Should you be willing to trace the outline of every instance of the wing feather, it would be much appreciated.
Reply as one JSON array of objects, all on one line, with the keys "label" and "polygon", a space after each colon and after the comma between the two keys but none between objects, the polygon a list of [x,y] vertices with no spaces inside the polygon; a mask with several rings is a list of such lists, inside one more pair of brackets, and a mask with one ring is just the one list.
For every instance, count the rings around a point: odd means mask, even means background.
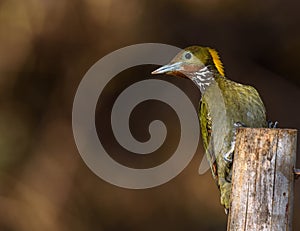
[{"label": "wing feather", "polygon": [[217,169],[216,158],[212,147],[210,142],[212,130],[212,120],[209,113],[207,103],[204,98],[201,99],[200,110],[200,114],[199,116],[200,120],[201,132],[203,143],[204,148],[206,156],[208,162],[212,172],[213,177],[217,182]]}]

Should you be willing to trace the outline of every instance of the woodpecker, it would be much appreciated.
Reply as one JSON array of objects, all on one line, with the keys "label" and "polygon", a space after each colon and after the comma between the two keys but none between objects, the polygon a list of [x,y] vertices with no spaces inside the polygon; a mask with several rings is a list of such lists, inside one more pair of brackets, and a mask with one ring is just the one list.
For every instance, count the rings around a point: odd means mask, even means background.
[{"label": "woodpecker", "polygon": [[266,111],[262,100],[257,91],[254,87],[238,83],[228,79],[225,75],[223,65],[217,51],[208,47],[192,46],[184,49],[180,52],[171,60],[169,64],[163,66],[152,72],[152,74],[164,74],[187,78],[191,80],[199,89],[201,93],[201,99],[199,103],[199,117],[203,144],[207,159],[211,169],[213,177],[220,191],[220,202],[224,206],[226,214],[230,206],[231,176],[235,142],[235,136],[237,128],[241,126],[248,127],[268,127],[268,123],[266,119]]}]

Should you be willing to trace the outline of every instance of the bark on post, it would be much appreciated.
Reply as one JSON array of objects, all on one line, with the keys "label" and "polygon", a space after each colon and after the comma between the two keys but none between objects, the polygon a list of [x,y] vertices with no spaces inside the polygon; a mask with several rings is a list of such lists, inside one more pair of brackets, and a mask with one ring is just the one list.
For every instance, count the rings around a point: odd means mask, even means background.
[{"label": "bark on post", "polygon": [[292,231],[293,203],[294,169],[296,161],[296,147],[297,131],[289,129],[242,128],[238,130],[235,150],[232,180],[231,207],[228,218],[228,222],[227,231]]}]

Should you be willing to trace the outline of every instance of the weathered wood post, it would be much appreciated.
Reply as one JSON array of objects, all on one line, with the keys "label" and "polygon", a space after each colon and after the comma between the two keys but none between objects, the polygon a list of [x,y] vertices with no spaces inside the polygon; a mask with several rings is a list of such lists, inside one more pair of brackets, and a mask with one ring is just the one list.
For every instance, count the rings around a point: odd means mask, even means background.
[{"label": "weathered wood post", "polygon": [[240,128],[238,131],[234,159],[232,181],[231,206],[228,218],[227,231],[292,231],[293,203],[294,169],[296,161],[296,149],[297,131],[292,129],[275,129],[253,128]]}]

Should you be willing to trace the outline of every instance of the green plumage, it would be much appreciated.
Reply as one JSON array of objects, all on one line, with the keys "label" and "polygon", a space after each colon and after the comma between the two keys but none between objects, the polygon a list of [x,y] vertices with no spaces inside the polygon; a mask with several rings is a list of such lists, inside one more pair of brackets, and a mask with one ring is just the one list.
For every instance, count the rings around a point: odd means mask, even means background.
[{"label": "green plumage", "polygon": [[207,158],[212,170],[212,174],[221,192],[221,203],[225,208],[229,208],[231,184],[231,163],[227,163],[222,156],[230,150],[234,134],[234,123],[238,122],[243,124],[248,127],[265,127],[267,126],[265,109],[262,101],[258,93],[253,87],[240,84],[234,82],[216,74],[214,83],[208,87],[202,96],[201,101],[199,117],[200,119],[202,139]]},{"label": "green plumage", "polygon": [[183,50],[176,55],[170,63],[152,72],[154,74],[160,74],[164,73],[181,77],[186,77],[192,80],[199,88],[202,94],[199,114],[203,143],[207,158],[212,171],[212,175],[220,190],[221,194],[221,203],[227,210],[230,205],[232,158],[229,162],[227,156],[232,156],[234,149],[236,128],[236,124],[242,125],[248,127],[267,127],[265,107],[257,91],[253,87],[240,84],[230,80],[225,77],[222,63],[217,52],[211,48],[196,46],[192,46]]}]

